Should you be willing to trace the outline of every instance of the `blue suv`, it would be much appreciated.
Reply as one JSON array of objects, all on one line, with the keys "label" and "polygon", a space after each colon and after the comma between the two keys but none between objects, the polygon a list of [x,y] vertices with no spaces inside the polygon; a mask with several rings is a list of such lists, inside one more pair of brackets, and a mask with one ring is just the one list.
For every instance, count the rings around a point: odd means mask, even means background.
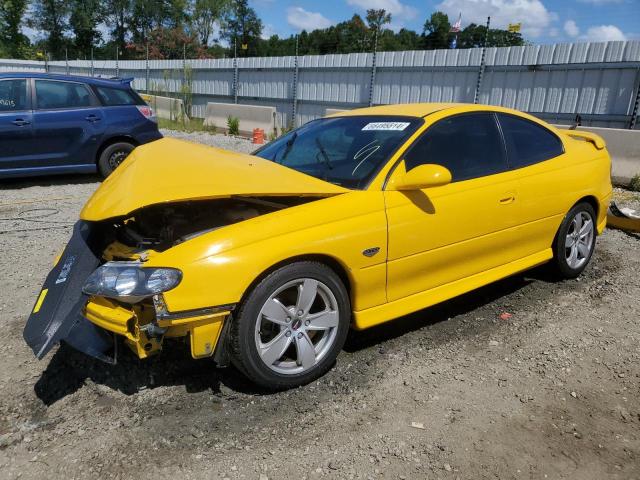
[{"label": "blue suv", "polygon": [[130,80],[93,78],[89,77],[31,73],[1,73],[0,78],[0,178],[79,172],[93,172],[97,170],[106,178],[136,146],[161,138],[153,111],[131,87]]}]

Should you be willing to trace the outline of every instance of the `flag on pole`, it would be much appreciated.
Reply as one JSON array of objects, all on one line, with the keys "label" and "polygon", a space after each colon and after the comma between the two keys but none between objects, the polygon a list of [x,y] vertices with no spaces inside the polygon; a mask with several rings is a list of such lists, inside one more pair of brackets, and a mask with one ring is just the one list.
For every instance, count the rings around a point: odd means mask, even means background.
[{"label": "flag on pole", "polygon": [[455,33],[456,33],[460,32],[461,28],[461,12],[460,12],[458,20],[451,26],[450,32]]}]

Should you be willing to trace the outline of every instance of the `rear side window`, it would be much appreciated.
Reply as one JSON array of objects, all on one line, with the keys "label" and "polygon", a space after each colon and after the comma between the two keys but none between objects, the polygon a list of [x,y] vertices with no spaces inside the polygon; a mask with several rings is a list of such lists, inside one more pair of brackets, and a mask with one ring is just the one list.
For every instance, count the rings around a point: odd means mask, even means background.
[{"label": "rear side window", "polygon": [[91,106],[91,94],[85,85],[78,83],[43,80],[36,80],[35,84],[37,104],[37,109],[83,108]]},{"label": "rear side window", "polygon": [[494,115],[490,113],[481,112],[454,116],[439,121],[430,127],[414,144],[405,156],[406,171],[409,171],[419,165],[426,164],[439,164],[449,169],[452,175],[452,181],[458,181],[485,176],[507,170],[507,165],[503,142]]},{"label": "rear side window", "polygon": [[511,115],[499,113],[498,116],[503,132],[507,146],[509,162],[512,168],[518,168],[530,165],[556,157],[564,153],[563,145],[559,138],[552,132],[545,128],[531,121]]},{"label": "rear side window", "polygon": [[0,112],[27,110],[27,98],[26,79],[13,79],[9,80],[0,80]]},{"label": "rear side window", "polygon": [[103,105],[107,106],[130,105],[140,104],[131,91],[122,89],[99,86],[94,86],[95,90]]}]

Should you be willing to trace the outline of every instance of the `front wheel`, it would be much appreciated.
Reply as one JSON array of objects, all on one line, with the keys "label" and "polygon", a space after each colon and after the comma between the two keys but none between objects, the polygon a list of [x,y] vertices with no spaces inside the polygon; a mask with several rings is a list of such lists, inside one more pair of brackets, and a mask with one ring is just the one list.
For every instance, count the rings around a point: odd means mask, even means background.
[{"label": "front wheel", "polygon": [[594,251],[596,240],[596,216],[593,207],[587,203],[579,203],[570,210],[563,221],[558,231],[554,244],[554,264],[558,273],[564,278],[575,278],[579,276],[589,263]]},{"label": "front wheel", "polygon": [[252,289],[235,314],[230,334],[231,357],[233,364],[252,381],[265,388],[277,390],[299,386],[313,381],[330,369],[343,346],[347,335],[351,316],[349,298],[343,283],[333,270],[321,263],[305,261],[287,265],[269,274]]}]

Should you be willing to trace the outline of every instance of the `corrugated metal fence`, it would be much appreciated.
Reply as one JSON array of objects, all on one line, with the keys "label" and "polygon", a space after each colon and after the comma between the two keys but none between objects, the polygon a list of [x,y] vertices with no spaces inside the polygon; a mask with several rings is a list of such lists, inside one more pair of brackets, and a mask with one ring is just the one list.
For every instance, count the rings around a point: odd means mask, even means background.
[{"label": "corrugated metal fence", "polygon": [[[183,83],[190,78],[193,98],[192,116],[203,118],[207,102],[225,102],[276,106],[279,125],[289,125],[295,108],[295,124],[299,125],[324,114],[327,108],[346,109],[378,104],[413,102],[474,102],[481,60],[481,49],[423,51],[379,52],[374,60],[372,53],[313,56],[194,60],[81,61],[41,62],[14,60],[0,60],[0,71],[44,71],[108,77],[134,77],[134,88],[181,98],[184,94]],[[638,110],[640,78],[640,41],[540,45],[486,49],[486,66],[479,89],[479,102],[510,107],[529,112],[554,123],[570,123],[579,112],[585,125],[629,128]]]}]

